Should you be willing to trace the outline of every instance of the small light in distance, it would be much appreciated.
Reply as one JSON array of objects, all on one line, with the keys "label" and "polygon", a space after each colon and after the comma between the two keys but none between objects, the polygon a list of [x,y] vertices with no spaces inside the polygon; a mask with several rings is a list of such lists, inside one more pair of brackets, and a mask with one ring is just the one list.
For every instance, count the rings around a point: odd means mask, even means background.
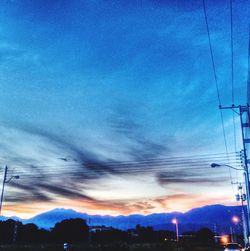
[{"label": "small light in distance", "polygon": [[177,224],[177,219],[175,217],[172,221],[173,224]]},{"label": "small light in distance", "polygon": [[225,245],[229,242],[229,239],[227,235],[225,235],[221,237],[221,242],[224,246]]},{"label": "small light in distance", "polygon": [[233,216],[232,218],[232,222],[236,224],[240,221],[238,217],[237,216]]}]

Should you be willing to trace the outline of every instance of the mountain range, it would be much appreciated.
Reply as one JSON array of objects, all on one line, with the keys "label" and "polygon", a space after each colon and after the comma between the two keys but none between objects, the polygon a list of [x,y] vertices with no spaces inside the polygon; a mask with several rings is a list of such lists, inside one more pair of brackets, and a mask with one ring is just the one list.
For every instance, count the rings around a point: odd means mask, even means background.
[{"label": "mountain range", "polygon": [[[204,227],[207,227],[219,233],[227,233],[230,231],[230,227],[234,226],[234,231],[240,232],[242,228],[241,219],[240,221],[237,225],[232,223],[232,217],[235,216],[241,218],[241,206],[208,205],[210,206],[206,206],[192,209],[184,213],[179,212],[161,213],[146,215],[135,214],[126,216],[92,215],[86,213],[82,213],[69,209],[58,208],[35,216],[29,219],[21,219],[17,217],[9,217],[12,219],[20,221],[24,224],[33,223],[41,228],[50,229],[57,223],[65,219],[78,218],[86,219],[88,225],[93,226],[109,226],[120,229],[125,230],[136,227],[137,224],[144,226],[151,226],[156,230],[175,230],[175,226],[171,222],[173,218],[178,219],[179,227],[179,232],[196,231]],[[6,220],[6,217],[0,217],[0,220]]]}]

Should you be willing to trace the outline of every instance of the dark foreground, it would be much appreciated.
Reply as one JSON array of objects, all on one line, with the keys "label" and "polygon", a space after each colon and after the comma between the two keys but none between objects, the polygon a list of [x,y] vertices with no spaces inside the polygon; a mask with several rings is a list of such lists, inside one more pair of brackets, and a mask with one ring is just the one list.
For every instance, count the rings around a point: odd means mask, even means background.
[{"label": "dark foreground", "polygon": [[[217,247],[195,246],[183,246],[178,248],[175,244],[163,243],[154,244],[150,243],[150,244],[123,244],[89,245],[84,244],[78,245],[73,245],[71,249],[73,251],[220,251],[224,249]],[[63,251],[63,246],[58,244],[36,245],[35,244],[29,245],[22,245],[0,245],[0,251]]]}]

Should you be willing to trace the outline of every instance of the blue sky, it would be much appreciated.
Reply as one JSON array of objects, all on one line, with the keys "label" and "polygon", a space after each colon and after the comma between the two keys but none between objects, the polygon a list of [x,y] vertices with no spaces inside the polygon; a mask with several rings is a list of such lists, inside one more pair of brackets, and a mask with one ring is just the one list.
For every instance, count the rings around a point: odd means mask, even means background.
[{"label": "blue sky", "polygon": [[[6,191],[6,214],[30,215],[54,207],[73,207],[82,211],[117,214],[160,212],[174,210],[186,210],[192,207],[212,203],[234,203],[227,170],[209,171],[207,166],[202,166],[200,171],[181,165],[175,170],[166,165],[164,173],[158,171],[144,172],[136,175],[133,170],[120,174],[106,163],[142,160],[225,152],[217,99],[202,5],[202,1],[80,1],[5,0],[1,7],[0,30],[0,93],[1,165],[8,164],[13,172],[20,174],[21,179],[12,183]],[[210,1],[206,1],[222,105],[231,105],[230,16],[229,1]],[[249,9],[247,1],[234,1],[233,8],[234,20],[235,104],[244,104],[246,97]],[[224,112],[227,137],[230,152],[234,150],[231,112]],[[68,176],[67,172],[80,174],[77,178]],[[241,149],[238,131],[237,150]],[[27,206],[28,201],[34,201],[33,206]],[[92,170],[94,165],[98,165],[98,171]],[[196,175],[200,182],[191,179]],[[175,182],[170,182],[170,178],[176,177]]]}]

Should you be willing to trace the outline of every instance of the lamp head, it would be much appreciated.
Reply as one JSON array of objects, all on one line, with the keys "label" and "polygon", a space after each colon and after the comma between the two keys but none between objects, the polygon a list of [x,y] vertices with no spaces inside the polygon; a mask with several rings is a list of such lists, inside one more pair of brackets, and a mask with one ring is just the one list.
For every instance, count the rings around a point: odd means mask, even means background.
[{"label": "lamp head", "polygon": [[177,224],[177,219],[175,217],[173,220],[172,218],[172,223],[175,224]]},{"label": "lamp head", "polygon": [[232,222],[236,223],[235,224],[239,222],[240,221],[238,217],[237,216],[233,216],[232,218]]},{"label": "lamp head", "polygon": [[213,168],[220,167],[221,165],[216,163],[212,163],[210,166]]}]

